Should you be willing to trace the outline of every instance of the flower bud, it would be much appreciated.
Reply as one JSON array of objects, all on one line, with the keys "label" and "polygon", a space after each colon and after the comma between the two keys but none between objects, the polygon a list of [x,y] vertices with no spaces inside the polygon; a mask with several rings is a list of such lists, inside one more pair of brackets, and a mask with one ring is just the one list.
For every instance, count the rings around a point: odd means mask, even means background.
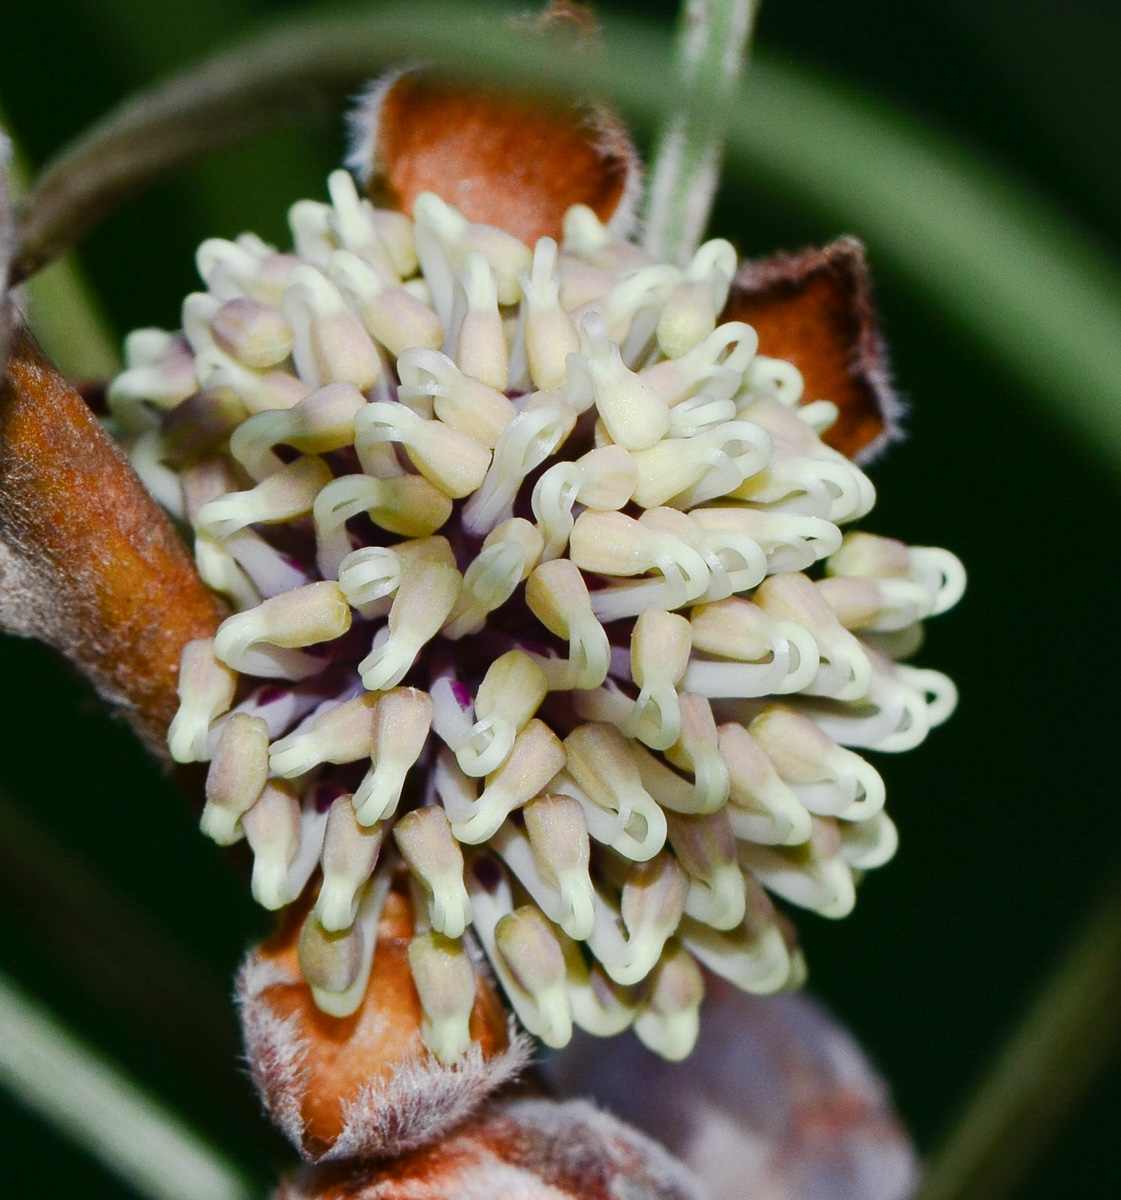
[{"label": "flower bud", "polygon": [[556,559],[535,567],[525,586],[525,601],[533,613],[552,634],[569,642],[568,661],[537,658],[548,679],[550,690],[575,688],[584,689],[597,687],[606,677],[610,662],[610,649],[606,633],[594,614],[587,587],[577,566],[570,560]]},{"label": "flower bud", "polygon": [[738,856],[741,865],[772,893],[790,902],[831,918],[847,916],[855,904],[855,885],[850,867],[841,854],[841,839],[835,821],[814,817],[811,838],[800,846],[771,847],[742,842],[738,844]]},{"label": "flower bud", "polygon": [[677,538],[648,528],[620,512],[603,512],[587,509],[577,518],[571,534],[569,552],[571,561],[583,570],[618,577],[637,576],[656,569],[662,573],[662,581],[645,582],[636,586],[602,589],[592,596],[592,607],[598,617],[606,622],[638,614],[648,608],[676,609],[701,596],[709,585],[709,570],[699,554]]},{"label": "flower bud", "polygon": [[252,880],[252,892],[255,900],[265,908],[275,911],[295,898],[289,893],[288,874],[300,848],[301,821],[299,801],[289,785],[272,780],[266,786],[253,806],[242,817],[242,824],[254,858]]},{"label": "flower bud", "polygon": [[294,341],[292,355],[299,377],[315,389],[336,382],[350,383],[362,391],[372,387],[381,374],[381,362],[376,348],[359,319],[350,311],[335,285],[314,267],[302,266],[293,269],[287,279],[282,310],[292,326]]},{"label": "flower bud", "polygon": [[365,397],[350,383],[335,383],[311,392],[290,409],[258,413],[239,426],[230,441],[230,452],[255,479],[261,479],[283,469],[284,463],[272,450],[275,445],[282,443],[309,455],[324,454],[351,445],[354,439],[354,417],[366,404]]},{"label": "flower bud", "polygon": [[442,631],[445,637],[456,639],[479,631],[485,626],[487,615],[506,602],[537,564],[543,545],[543,539],[535,526],[522,518],[511,518],[500,525],[487,536],[480,551],[467,568],[456,604]]},{"label": "flower bud", "polygon": [[744,534],[758,544],[767,556],[768,571],[772,573],[802,571],[817,561],[832,554],[841,543],[841,534],[835,525],[820,518],[793,513],[767,512],[744,506],[718,507],[695,509],[690,516],[704,530],[730,530]]},{"label": "flower bud", "polygon": [[736,929],[722,932],[688,918],[683,921],[678,937],[690,954],[709,970],[744,991],[756,994],[770,994],[790,985],[794,961],[778,924],[774,906],[761,886],[748,876],[745,880],[747,900],[747,916]]},{"label": "flower bud", "polygon": [[728,816],[733,830],[738,838],[763,844],[794,845],[805,842],[811,836],[810,814],[798,797],[782,779],[772,760],[744,727],[737,723],[729,723],[719,728],[719,751],[727,769],[730,785]]},{"label": "flower bud", "polygon": [[729,322],[719,326],[701,342],[680,357],[663,361],[644,368],[640,373],[641,377],[662,396],[671,407],[679,405],[695,394],[708,382],[718,379],[727,380],[731,385],[730,396],[739,390],[746,370],[754,357],[758,344],[758,336],[752,327],[742,322]]},{"label": "flower bud", "polygon": [[736,927],[744,918],[746,901],[743,876],[737,865],[735,837],[726,808],[715,813],[704,815],[684,815],[672,812],[667,816],[668,838],[678,860],[691,879],[685,905],[685,914],[717,929],[726,930]]},{"label": "flower bud", "polygon": [[243,235],[234,242],[218,238],[207,239],[200,245],[195,257],[199,274],[214,295],[225,301],[246,298],[277,308],[281,302],[288,275],[301,260],[294,254],[281,254],[252,235]]},{"label": "flower bud", "polygon": [[[462,582],[459,572],[445,559],[424,557],[408,564],[403,571],[388,618],[388,635],[382,639],[376,638],[370,652],[359,664],[358,669],[365,687],[372,691],[392,689],[397,686],[412,667],[420,651],[438,632],[453,610]],[[445,539],[438,539],[446,547]]]},{"label": "flower bud", "polygon": [[872,680],[872,667],[860,642],[842,626],[820,592],[808,578],[800,574],[781,574],[769,577],[757,588],[754,599],[760,608],[781,620],[796,624],[811,633],[820,655],[820,666],[812,683],[801,690],[809,694],[825,695],[838,700],[855,701],[867,696]]},{"label": "flower bud", "polygon": [[216,450],[223,444],[245,419],[248,414],[243,401],[230,387],[203,389],[189,396],[163,417],[160,428],[162,453],[170,461],[181,463]]},{"label": "flower bud", "polygon": [[729,797],[730,785],[728,768],[719,750],[717,730],[709,701],[703,696],[683,691],[677,696],[681,718],[681,728],[678,740],[663,753],[670,763],[693,776],[694,788],[700,811],[713,812],[720,808]]},{"label": "flower bud", "polygon": [[564,958],[555,934],[546,919],[536,907],[527,905],[514,910],[499,921],[494,931],[494,943],[511,980],[523,995],[519,1013],[526,1028],[549,1046],[557,1047],[565,1045],[571,1037],[571,1008],[565,985],[566,976]]},{"label": "flower bud", "polygon": [[734,491],[743,481],[766,466],[772,451],[770,436],[758,426],[742,421],[726,421],[687,437],[665,438],[651,447],[633,452],[638,478],[633,500],[643,508],[653,508],[671,501],[683,508],[691,508]]},{"label": "flower bud", "polygon": [[542,238],[535,244],[531,270],[520,277],[520,286],[524,297],[525,347],[529,371],[535,386],[541,389],[561,388],[567,377],[567,355],[579,351],[579,336],[571,319],[559,302],[560,280],[557,270],[557,243],[551,238]]},{"label": "flower bud", "polygon": [[476,845],[489,839],[510,813],[540,793],[565,764],[565,750],[555,733],[542,721],[535,719],[530,721],[517,736],[509,756],[500,767],[486,778],[486,785],[479,798],[464,811],[448,811],[455,837],[464,844]]},{"label": "flower bud", "polygon": [[700,1030],[699,1010],[705,992],[703,976],[693,957],[678,944],[670,942],[651,974],[646,1004],[634,1022],[635,1033],[644,1044],[670,1062],[681,1061],[689,1055],[696,1043]]},{"label": "flower bud", "polygon": [[782,779],[789,784],[809,811],[824,816],[837,816],[847,820],[862,820],[877,814],[883,807],[885,792],[882,779],[871,765],[851,751],[839,746],[808,717],[775,705],[770,706],[751,722],[750,734],[771,759]]},{"label": "flower bud", "polygon": [[[357,916],[361,890],[372,875],[377,864],[386,831],[383,825],[366,826],[358,823],[352,798],[345,794],[337,797],[329,808],[321,857],[323,879],[314,909],[315,920],[328,933],[350,929]],[[327,989],[340,992],[350,985],[351,980],[342,986]]]},{"label": "flower bud", "polygon": [[471,1046],[470,1024],[476,996],[476,980],[471,961],[460,942],[434,931],[416,935],[409,943],[409,965],[424,1014],[420,1031],[427,1048],[442,1065],[449,1066],[463,1058]]},{"label": "flower bud", "polygon": [[437,307],[446,328],[450,321],[451,285],[453,274],[463,266],[472,252],[478,252],[495,272],[498,303],[506,305],[515,303],[519,294],[518,279],[521,272],[529,269],[532,261],[531,252],[519,239],[493,226],[469,222],[455,209],[431,192],[422,192],[413,201],[413,215],[417,254],[424,274],[446,298]]},{"label": "flower bud", "polygon": [[564,550],[573,527],[572,507],[577,502],[590,508],[602,510],[616,510],[622,508],[630,498],[637,483],[637,471],[631,455],[621,446],[612,445],[592,450],[573,462],[559,462],[545,471],[535,485],[531,500],[533,511],[545,540],[542,561],[558,557]]},{"label": "flower bud", "polygon": [[301,973],[313,989],[334,995],[344,994],[353,987],[363,970],[364,948],[364,929],[349,924],[340,930],[330,931],[324,928],[313,911],[304,921],[298,943],[298,956]]},{"label": "flower bud", "polygon": [[509,360],[504,329],[498,307],[496,278],[486,259],[477,252],[471,252],[457,278],[460,301],[466,308],[456,341],[456,363],[462,372],[499,391],[506,389],[509,372]]},{"label": "flower bud", "polygon": [[338,250],[331,255],[328,265],[328,275],[356,313],[369,334],[396,358],[411,348],[421,347],[437,351],[444,341],[443,328],[435,312],[402,287],[396,286],[383,279],[371,265],[349,250]]},{"label": "flower bud", "polygon": [[528,475],[559,447],[572,431],[577,416],[562,400],[554,400],[534,407],[527,406],[504,428],[496,443],[492,461],[483,481],[463,509],[463,519],[466,530],[477,535],[485,534],[511,515],[515,496]]},{"label": "flower bud", "polygon": [[406,775],[421,756],[431,726],[432,702],[428,694],[415,688],[395,688],[380,696],[375,705],[371,757],[374,765],[354,794],[354,806],[360,823],[368,826],[393,815],[399,802]]},{"label": "flower bud", "polygon": [[353,177],[348,171],[339,169],[332,172],[328,178],[328,190],[332,203],[328,215],[329,226],[338,245],[367,262],[385,278],[393,283],[397,283],[397,271],[380,235],[380,229],[385,227],[384,221],[380,223],[371,202],[359,195]]},{"label": "flower bud", "polygon": [[463,881],[464,869],[463,855],[453,835],[445,810],[439,806],[426,806],[407,813],[394,825],[394,835],[399,849],[414,876],[423,886],[428,895],[428,922],[437,933],[456,940],[462,935],[472,917],[471,904]]},{"label": "flower bud", "polygon": [[[612,980],[623,985],[636,983],[645,978],[659,958],[667,940],[680,923],[688,890],[687,876],[673,857],[665,851],[648,861],[632,864],[621,890],[618,913],[602,897],[597,909],[595,929],[588,941],[589,946]],[[619,917],[626,932],[624,936],[620,927]]]},{"label": "flower bud", "polygon": [[220,845],[231,845],[245,835],[240,819],[258,800],[267,782],[269,766],[269,731],[265,720],[243,713],[234,713],[223,725],[207,775],[205,788],[206,800],[200,822],[202,832]]},{"label": "flower bud", "polygon": [[315,456],[303,456],[266,477],[252,489],[232,493],[210,501],[199,510],[197,521],[203,529],[219,538],[225,538],[251,525],[261,523],[280,523],[309,514],[319,493],[331,480],[331,472],[324,460]]},{"label": "flower bud", "polygon": [[237,683],[237,673],[216,655],[214,638],[190,641],[184,649],[180,666],[178,686],[179,707],[169,729],[168,736],[169,751],[176,762],[184,763],[209,760],[209,731],[211,722],[228,710],[233,701]]},{"label": "flower bud", "polygon": [[581,352],[568,358],[569,375],[565,390],[567,401],[579,413],[594,403],[613,441],[629,450],[645,449],[654,445],[668,430],[670,421],[669,408],[661,397],[624,365],[617,344],[608,338],[608,330],[598,313],[588,313],[581,327]]},{"label": "flower bud", "polygon": [[434,415],[451,428],[491,449],[517,413],[515,406],[505,395],[482,382],[463,373],[450,358],[434,349],[411,348],[398,358],[397,371],[401,382],[397,398],[423,416]]},{"label": "flower bud", "polygon": [[447,495],[420,476],[404,475],[388,478],[375,478],[362,474],[342,476],[328,483],[317,496],[313,508],[319,569],[326,578],[333,578],[339,574],[342,562],[353,549],[345,522],[361,513],[366,513],[377,526],[404,537],[428,537],[444,525],[451,514],[452,504]]},{"label": "flower bud", "polygon": [[676,742],[681,730],[681,713],[676,689],[685,675],[692,647],[690,623],[684,617],[650,608],[638,616],[631,636],[630,659],[631,676],[640,691],[626,732],[654,749],[665,750]]},{"label": "flower bud", "polygon": [[497,658],[488,669],[474,701],[475,724],[465,734],[462,742],[453,747],[461,768],[469,775],[477,777],[492,773],[507,759],[516,737],[538,710],[549,689],[545,673],[535,660],[523,651],[513,650]]},{"label": "flower bud", "polygon": [[590,934],[594,923],[595,896],[589,872],[589,843],[587,826],[579,803],[569,795],[538,796],[523,808],[527,833],[523,833],[509,820],[491,837],[491,843],[542,911],[571,938],[582,940]]},{"label": "flower bud", "polygon": [[490,452],[485,446],[437,420],[427,420],[402,404],[378,402],[366,406],[355,421],[357,451],[366,466],[364,456],[367,449],[386,442],[403,444],[410,460],[429,482],[453,499],[469,495],[481,485],[491,461]]},{"label": "flower bud", "polygon": [[109,384],[106,397],[109,411],[128,434],[153,426],[154,420],[150,405],[162,410],[172,410],[199,388],[191,349],[185,339],[157,329],[141,329],[130,334],[125,343],[126,369]]},{"label": "flower bud", "polygon": [[699,605],[692,610],[691,621],[693,645],[697,649],[735,662],[692,661],[684,677],[684,688],[711,697],[737,696],[747,697],[801,690],[812,681],[818,670],[817,644],[804,629],[792,622],[780,622],[751,602],[734,597],[712,604]]},{"label": "flower bud", "polygon": [[265,678],[301,679],[317,673],[326,666],[326,661],[294,650],[332,640],[350,628],[350,610],[337,584],[324,580],[264,600],[258,607],[228,618],[219,628],[214,641],[214,652],[228,667]]},{"label": "flower bud", "polygon": [[731,282],[737,269],[737,257],[734,247],[724,239],[713,239],[698,248],[684,273],[684,277],[668,298],[659,318],[657,332],[659,346],[669,359],[676,359],[692,350],[714,331],[717,315],[723,309]]},{"label": "flower bud", "polygon": [[665,815],[643,785],[626,739],[613,726],[599,723],[578,725],[565,741],[566,768],[597,813],[585,808],[589,829],[596,838],[636,861],[648,860],[662,848],[666,834]]},{"label": "flower bud", "polygon": [[251,369],[263,370],[281,364],[293,350],[293,336],[291,328],[281,313],[271,306],[248,298],[235,298],[224,303],[210,320],[211,331],[215,344],[226,353]]},{"label": "flower bud", "polygon": [[269,759],[272,772],[283,778],[295,778],[323,763],[349,763],[367,757],[371,751],[376,695],[367,693],[341,703],[328,702],[318,710],[309,723],[274,743],[270,750]]}]

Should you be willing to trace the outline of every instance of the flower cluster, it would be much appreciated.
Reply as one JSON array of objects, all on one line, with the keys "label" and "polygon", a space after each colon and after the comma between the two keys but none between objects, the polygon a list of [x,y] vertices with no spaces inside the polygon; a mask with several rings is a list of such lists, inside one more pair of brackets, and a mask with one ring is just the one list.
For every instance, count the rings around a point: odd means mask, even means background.
[{"label": "flower cluster", "polygon": [[373,207],[341,170],[329,177],[330,204],[300,201],[289,213],[295,251],[283,254],[252,236],[204,242],[197,263],[207,289],[185,299],[181,334],[141,329],[127,340],[127,369],[109,388],[110,408],[137,472],[161,503],[192,530],[199,573],[233,608],[215,636],[186,646],[169,746],[177,762],[209,762],[203,830],[222,845],[246,838],[254,856],[253,895],[270,910],[290,904],[322,873],[299,939],[299,964],[321,1010],[340,1016],[356,1010],[369,980],[377,925],[392,879],[407,870],[417,920],[408,953],[430,1051],[447,1064],[466,1053],[480,946],[523,1026],[552,1047],[567,1043],[574,1025],[604,1036],[631,1026],[646,1044],[671,1059],[687,1054],[696,1038],[703,966],[752,993],[797,986],[805,972],[790,926],[767,894],[834,918],[851,910],[860,874],[890,858],[897,844],[879,773],[850,747],[896,752],[914,746],[953,709],[954,687],[943,675],[899,663],[919,645],[922,621],[955,603],[965,579],[953,555],[840,528],[870,512],[875,491],[860,467],[819,440],[838,414],[827,399],[801,405],[802,377],[790,363],[761,355],[752,326],[720,319],[739,263],[729,242],[708,241],[683,269],[651,261],[579,204],[566,212],[562,245],[545,236],[531,248],[497,227],[473,223],[431,191],[416,196],[411,217]]}]

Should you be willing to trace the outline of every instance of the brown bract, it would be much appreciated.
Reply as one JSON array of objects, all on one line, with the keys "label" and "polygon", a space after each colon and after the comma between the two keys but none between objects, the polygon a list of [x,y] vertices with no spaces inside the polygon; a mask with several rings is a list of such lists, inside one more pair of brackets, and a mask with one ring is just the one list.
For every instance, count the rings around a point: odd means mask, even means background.
[{"label": "brown bract", "polygon": [[760,336],[760,353],[792,362],[802,373],[805,384],[803,404],[824,398],[836,404],[841,415],[821,440],[857,462],[866,461],[899,435],[898,422],[902,406],[892,387],[873,308],[871,285],[863,244],[853,237],[842,237],[826,246],[744,263],[737,274],[722,319],[743,321],[753,326]]},{"label": "brown bract", "polygon": [[377,83],[368,94],[354,124],[363,131],[363,143],[352,162],[367,178],[379,200],[410,214],[417,194],[432,190],[472,221],[500,227],[531,246],[544,235],[561,240],[563,215],[573,204],[586,204],[614,233],[627,234],[633,217],[641,176],[637,154],[623,125],[602,106],[554,106],[506,92],[465,87],[435,80],[423,74],[408,73]]},{"label": "brown bract", "polygon": [[91,682],[101,697],[120,711],[156,756],[166,762],[165,732],[177,706],[176,685],[181,648],[190,640],[212,635],[224,612],[219,601],[204,587],[181,540],[78,394],[48,361],[25,331],[16,331],[6,375],[0,382],[0,627],[19,635],[39,638],[63,653]]},{"label": "brown bract", "polygon": [[628,1200],[702,1200],[704,1192],[692,1174],[652,1140],[584,1102],[518,1100],[487,1111],[439,1144],[381,1166],[351,1165],[310,1170],[281,1187],[274,1200],[480,1200]]},{"label": "brown bract", "polygon": [[276,1123],[308,1160],[388,1157],[433,1142],[468,1117],[491,1092],[514,1077],[529,1059],[526,1040],[511,1034],[506,1012],[488,981],[477,973],[477,995],[471,1019],[472,1048],[457,1065],[442,1067],[424,1047],[420,1031],[422,1011],[409,966],[407,949],[414,930],[413,908],[406,893],[395,889],[389,894],[379,925],[370,983],[361,1007],[351,1017],[335,1018],[318,1009],[301,975],[297,955],[298,933],[312,896],[291,908],[278,934],[249,955],[238,979],[238,995],[249,1067],[264,1103]]}]

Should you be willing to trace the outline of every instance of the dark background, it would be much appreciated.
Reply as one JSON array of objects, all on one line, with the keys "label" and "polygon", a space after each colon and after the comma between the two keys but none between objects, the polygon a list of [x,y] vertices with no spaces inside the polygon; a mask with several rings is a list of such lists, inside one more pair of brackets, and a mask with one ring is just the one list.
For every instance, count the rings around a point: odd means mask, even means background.
[{"label": "dark background", "polygon": [[[1118,863],[1121,817],[1117,788],[1117,534],[1121,511],[1116,474],[1036,408],[1035,398],[913,295],[906,279],[881,266],[877,289],[898,385],[911,404],[910,439],[873,470],[880,501],[867,527],[917,543],[950,546],[968,565],[971,587],[958,611],[932,622],[920,661],[951,673],[963,695],[956,717],[913,753],[879,760],[903,843],[895,862],[866,881],[854,916],[839,924],[802,918],[813,987],[852,1028],[892,1083],[900,1111],[927,1152]],[[0,638],[0,966],[264,1179],[288,1155],[252,1112],[247,1086],[232,1066],[232,1016],[221,1000],[245,944],[268,925],[243,886],[122,727],[109,721],[67,671],[37,646]],[[973,147],[1054,202],[1109,253],[1121,252],[1120,7],[1108,0],[765,0],[757,43],[771,55],[842,79]],[[37,165],[129,90],[218,43],[253,19],[285,11],[285,3],[169,0],[157,7],[130,0],[9,0],[0,23],[0,101],[27,156]],[[249,229],[282,241],[288,203],[323,191],[323,177],[341,156],[341,121],[309,130],[280,132],[179,174],[106,222],[80,256],[117,336],[138,325],[176,326],[180,297],[194,286],[192,248],[205,236]],[[1023,1198],[1121,1196],[1121,1071],[1113,1063],[1016,1196]],[[126,1187],[0,1094],[0,1171],[6,1193],[125,1197]],[[749,178],[729,178],[720,196],[713,228],[753,255],[846,233],[754,189]],[[673,6],[652,1],[614,8],[669,23]],[[188,958],[152,966],[151,936]],[[214,1050],[209,1064],[188,1048],[202,1031]]]}]

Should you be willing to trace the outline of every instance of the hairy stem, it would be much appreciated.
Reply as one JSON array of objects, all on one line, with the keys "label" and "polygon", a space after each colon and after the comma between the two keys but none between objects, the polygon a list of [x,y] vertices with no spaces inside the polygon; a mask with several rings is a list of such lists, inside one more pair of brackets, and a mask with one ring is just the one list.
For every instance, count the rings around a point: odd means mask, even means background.
[{"label": "hairy stem", "polygon": [[742,73],[760,0],[684,0],[675,43],[675,75],[682,97],[694,100],[667,118],[660,129],[652,168],[645,226],[645,247],[656,259],[684,264],[700,242],[708,222],[718,182],[723,153],[727,104]]}]

